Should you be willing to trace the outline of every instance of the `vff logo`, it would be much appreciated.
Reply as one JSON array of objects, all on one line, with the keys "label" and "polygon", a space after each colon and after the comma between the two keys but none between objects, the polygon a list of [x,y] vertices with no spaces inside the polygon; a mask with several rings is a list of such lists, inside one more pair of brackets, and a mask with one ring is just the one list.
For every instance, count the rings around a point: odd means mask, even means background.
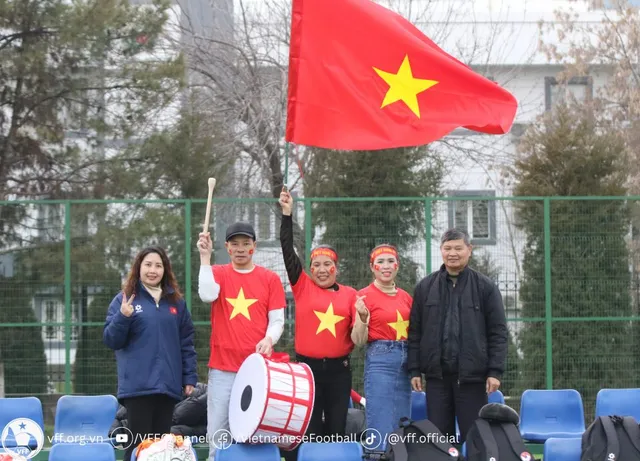
[{"label": "vff logo", "polygon": [[42,450],[44,443],[44,432],[38,423],[28,418],[18,418],[9,422],[3,429],[0,435],[1,444],[6,453],[12,455],[18,459],[29,459],[33,458]]},{"label": "vff logo", "polygon": [[138,313],[144,312],[143,311],[142,306],[140,305],[136,305],[135,308],[135,312]]}]

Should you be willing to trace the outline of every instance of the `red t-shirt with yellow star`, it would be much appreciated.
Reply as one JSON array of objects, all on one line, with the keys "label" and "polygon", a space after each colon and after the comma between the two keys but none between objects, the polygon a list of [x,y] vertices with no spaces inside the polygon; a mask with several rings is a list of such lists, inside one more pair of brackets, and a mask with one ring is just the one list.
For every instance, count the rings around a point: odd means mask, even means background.
[{"label": "red t-shirt with yellow star", "polygon": [[211,304],[211,327],[209,368],[237,372],[246,358],[256,351],[256,345],[265,337],[268,325],[268,311],[286,307],[285,293],[279,275],[257,264],[251,272],[245,273],[236,271],[230,263],[225,265],[213,265],[212,269],[215,281],[220,287],[219,297]]},{"label": "red t-shirt with yellow star", "polygon": [[316,285],[303,270],[297,282],[292,288],[295,302],[295,349],[297,354],[312,358],[338,358],[350,354],[353,349],[354,345],[351,339],[351,327],[354,321],[356,313],[355,308],[356,290],[348,286],[340,285],[337,291],[322,288]]},{"label": "red t-shirt with yellow star", "polygon": [[411,307],[413,301],[412,296],[398,287],[396,295],[392,295],[385,293],[372,283],[370,285],[362,289],[358,292],[358,296],[367,296],[363,301],[370,313],[368,341],[382,340],[403,341],[408,339],[408,330]]}]

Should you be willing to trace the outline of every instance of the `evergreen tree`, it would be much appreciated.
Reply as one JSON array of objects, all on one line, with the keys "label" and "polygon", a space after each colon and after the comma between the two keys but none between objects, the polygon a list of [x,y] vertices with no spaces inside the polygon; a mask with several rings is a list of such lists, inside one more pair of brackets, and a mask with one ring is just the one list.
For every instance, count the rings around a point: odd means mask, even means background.
[{"label": "evergreen tree", "polygon": [[84,322],[95,322],[101,324],[97,326],[82,326],[78,344],[74,369],[74,393],[90,395],[117,394],[117,372],[114,351],[107,347],[103,341],[104,324],[110,303],[120,289],[119,278],[116,273],[104,277],[105,283],[100,287],[101,291],[94,296],[87,309],[88,317]]},{"label": "evergreen tree", "polygon": [[[4,367],[4,375],[5,393],[7,397],[27,396],[47,394],[48,382],[47,366],[42,331],[42,327],[4,326],[0,328],[0,359]],[[0,277],[0,299],[2,303],[0,310],[0,324],[33,324],[38,321],[32,307],[31,290],[29,285],[11,278]]]},{"label": "evergreen tree", "polygon": [[[182,56],[158,45],[167,25],[170,0],[153,0],[142,6],[125,0],[86,0],[70,2],[62,0],[42,0],[35,2],[7,0],[0,3],[0,25],[4,33],[0,37],[3,71],[0,75],[0,105],[7,110],[0,120],[0,151],[3,161],[0,171],[0,198],[55,198],[99,196],[104,185],[105,141],[112,139],[123,141],[143,138],[156,121],[158,111],[170,106],[183,84],[184,67]],[[13,224],[23,219],[26,211],[22,206],[3,211],[4,219],[0,226],[0,242],[18,237]],[[110,162],[118,162],[119,155],[110,151]]]},{"label": "evergreen tree", "polygon": [[[545,261],[543,201],[519,201],[516,217],[518,226],[526,232],[526,245],[523,262],[523,279],[520,292],[523,318],[545,317],[545,264],[551,264],[551,308],[553,317],[616,317],[632,315],[628,261],[629,256],[625,238],[629,224],[629,210],[625,200],[554,200],[553,196],[625,196],[624,143],[615,132],[599,130],[588,112],[577,107],[560,106],[527,134],[522,144],[523,155],[515,163],[514,172],[517,179],[514,196],[550,196],[550,261]],[[521,372],[521,388],[546,389],[546,363],[545,347],[552,347],[553,367],[553,388],[573,388],[582,393],[587,417],[593,414],[593,404],[598,389],[606,387],[631,387],[635,385],[634,349],[627,322],[613,321],[575,321],[556,322],[552,323],[552,344],[546,344],[545,322],[526,322],[520,337],[524,360]]]}]

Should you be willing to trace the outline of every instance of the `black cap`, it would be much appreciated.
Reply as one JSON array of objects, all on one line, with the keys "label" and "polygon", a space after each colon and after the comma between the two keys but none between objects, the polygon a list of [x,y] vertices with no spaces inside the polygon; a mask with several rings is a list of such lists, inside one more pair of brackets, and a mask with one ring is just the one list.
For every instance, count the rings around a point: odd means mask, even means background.
[{"label": "black cap", "polygon": [[233,237],[239,235],[247,236],[251,238],[255,241],[256,239],[255,232],[253,228],[249,223],[243,222],[238,222],[229,226],[226,231],[226,241],[228,241]]}]

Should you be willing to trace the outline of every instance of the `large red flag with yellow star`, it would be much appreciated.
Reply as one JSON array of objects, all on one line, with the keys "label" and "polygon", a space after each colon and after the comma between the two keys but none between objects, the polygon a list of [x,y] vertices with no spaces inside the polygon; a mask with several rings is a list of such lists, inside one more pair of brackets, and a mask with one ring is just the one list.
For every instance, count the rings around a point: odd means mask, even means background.
[{"label": "large red flag with yellow star", "polygon": [[511,129],[517,109],[517,102],[513,95],[446,53],[408,21],[399,15],[369,0],[293,0],[289,66],[289,78],[286,141],[298,144],[342,150],[367,150],[422,145],[432,142],[460,127],[488,134],[505,134]]}]

